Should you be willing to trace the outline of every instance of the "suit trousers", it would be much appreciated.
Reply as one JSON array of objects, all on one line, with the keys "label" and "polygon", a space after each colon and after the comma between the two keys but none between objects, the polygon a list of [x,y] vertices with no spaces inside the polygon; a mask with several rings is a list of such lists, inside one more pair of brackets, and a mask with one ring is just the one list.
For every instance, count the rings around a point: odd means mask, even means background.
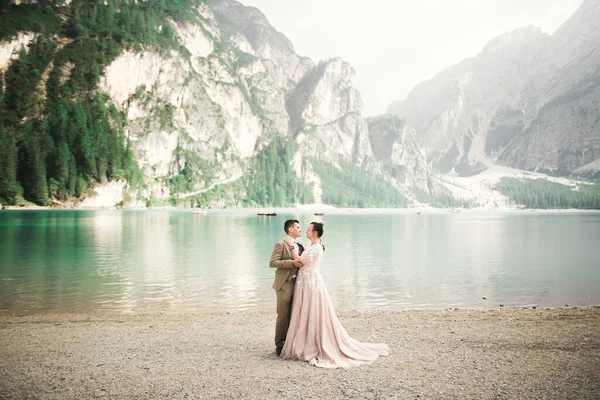
[{"label": "suit trousers", "polygon": [[275,343],[276,347],[282,347],[285,341],[290,321],[293,292],[295,284],[295,279],[285,281],[283,285],[279,291],[276,291],[277,301],[277,317],[276,324]]}]

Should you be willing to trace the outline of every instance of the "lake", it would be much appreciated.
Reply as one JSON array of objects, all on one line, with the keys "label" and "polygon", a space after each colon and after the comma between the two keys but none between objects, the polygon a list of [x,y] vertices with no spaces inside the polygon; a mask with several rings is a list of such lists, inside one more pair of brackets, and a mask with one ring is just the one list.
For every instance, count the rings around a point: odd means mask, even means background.
[{"label": "lake", "polygon": [[155,210],[133,211],[108,210],[94,211],[0,211],[0,312],[79,311],[107,310],[123,312],[190,310],[275,310],[275,295],[271,287],[275,271],[267,267],[274,243],[283,237],[283,222],[289,218],[299,218],[303,231],[311,220],[325,220],[325,233],[322,239],[326,249],[321,271],[336,307],[345,310],[399,309],[488,308],[530,305],[546,307],[600,304],[600,212],[573,212],[465,210],[456,214],[438,210],[382,210],[368,211],[327,209],[322,217],[313,216],[313,209],[278,209],[275,217],[256,216],[256,210],[211,210],[205,215],[195,215],[188,211]]}]

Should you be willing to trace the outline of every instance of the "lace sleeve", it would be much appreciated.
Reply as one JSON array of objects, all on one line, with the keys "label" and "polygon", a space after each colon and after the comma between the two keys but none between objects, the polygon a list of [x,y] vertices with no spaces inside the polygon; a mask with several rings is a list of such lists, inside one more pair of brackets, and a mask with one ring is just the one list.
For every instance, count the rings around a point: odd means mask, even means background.
[{"label": "lace sleeve", "polygon": [[305,267],[311,267],[315,265],[319,260],[322,255],[323,251],[321,245],[312,245],[302,254],[301,259]]}]

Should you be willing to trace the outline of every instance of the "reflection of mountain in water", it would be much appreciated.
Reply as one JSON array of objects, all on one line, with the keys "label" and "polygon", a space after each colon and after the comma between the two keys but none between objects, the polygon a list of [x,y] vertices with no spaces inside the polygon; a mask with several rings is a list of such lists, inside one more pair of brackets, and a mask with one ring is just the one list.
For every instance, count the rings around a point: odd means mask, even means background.
[{"label": "reflection of mountain in water", "polygon": [[[0,213],[0,310],[20,311],[26,310],[73,311],[98,308],[139,312],[146,310],[177,311],[184,309],[204,310],[275,309],[275,297],[271,287],[274,271],[267,266],[274,242],[282,237],[282,218],[266,221],[255,216],[253,212],[224,211],[199,219],[186,212],[60,212]],[[397,211],[363,213],[331,210],[327,212],[324,242],[326,249],[321,271],[337,309],[378,309],[472,307],[494,308],[500,305],[537,304],[547,306],[598,304],[596,293],[600,282],[600,253],[593,250],[600,232],[600,213],[567,213],[466,211],[456,214],[426,210],[421,213]],[[313,217],[312,212],[288,211],[300,219],[304,228]]]},{"label": "reflection of mountain in water", "polygon": [[126,308],[149,307],[163,307],[168,308],[178,305],[182,302],[178,299],[176,285],[176,265],[173,248],[172,216],[168,213],[132,213],[128,221],[124,246],[124,253],[130,261],[129,265],[119,265],[127,269],[128,275],[122,300],[122,307]]},{"label": "reflection of mountain in water", "polygon": [[[223,221],[215,225],[213,232],[215,238],[230,238],[219,243],[219,247],[215,255],[215,264],[218,268],[218,276],[223,279],[219,281],[220,286],[215,294],[217,305],[242,309],[255,309],[257,304],[257,298],[265,289],[264,285],[259,281],[256,266],[263,266],[267,268],[269,260],[260,259],[256,250],[256,245],[253,239],[256,235],[244,221],[235,219]],[[235,232],[233,238],[231,232]]]}]

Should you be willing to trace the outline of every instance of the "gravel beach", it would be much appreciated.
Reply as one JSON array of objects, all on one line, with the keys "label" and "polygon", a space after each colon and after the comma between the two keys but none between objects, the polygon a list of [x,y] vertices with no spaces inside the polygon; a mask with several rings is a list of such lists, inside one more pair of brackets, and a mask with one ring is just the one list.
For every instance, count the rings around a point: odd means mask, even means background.
[{"label": "gravel beach", "polygon": [[352,336],[363,341],[386,342],[392,353],[373,365],[346,370],[323,370],[302,362],[283,360],[274,355],[273,339],[275,312],[188,312],[161,314],[120,314],[100,313],[78,314],[0,314],[0,399],[88,399],[92,398],[131,399],[167,398],[172,399],[342,399],[417,399],[459,398],[464,399],[596,399],[600,398],[600,307],[585,308],[533,309],[508,309],[489,311],[397,311],[339,312],[340,320]]}]

